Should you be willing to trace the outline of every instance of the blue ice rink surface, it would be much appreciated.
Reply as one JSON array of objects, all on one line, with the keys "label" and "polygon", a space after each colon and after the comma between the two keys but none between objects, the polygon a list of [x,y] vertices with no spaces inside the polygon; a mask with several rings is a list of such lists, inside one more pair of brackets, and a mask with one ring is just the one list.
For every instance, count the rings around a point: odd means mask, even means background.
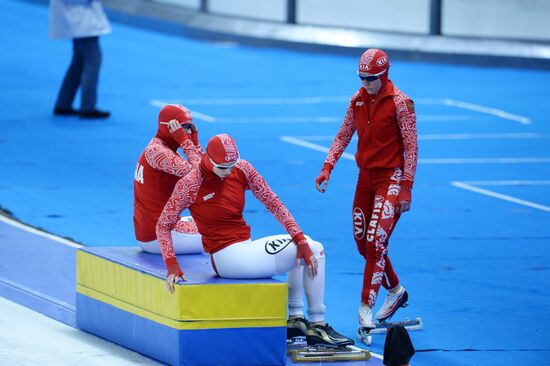
[{"label": "blue ice rink surface", "polygon": [[[99,107],[113,111],[110,120],[87,121],[51,115],[55,98],[71,54],[70,42],[47,39],[48,18],[47,7],[13,0],[0,2],[0,41],[3,46],[0,68],[2,91],[0,95],[0,205],[21,221],[90,246],[135,246],[132,223],[132,182],[136,159],[156,131],[156,119],[161,103],[180,102],[193,110],[202,145],[215,133],[230,133],[235,139],[243,157],[254,165],[289,208],[304,232],[325,244],[327,256],[327,320],[344,334],[355,335],[363,266],[352,237],[351,208],[358,170],[353,161],[344,157],[337,163],[326,194],[317,193],[314,183],[332,139],[339,128],[350,97],[360,85],[355,73],[358,57],[239,46],[231,43],[210,43],[162,34],[114,23],[112,35],[100,38],[104,55],[99,91]],[[393,61],[389,78],[416,102],[420,152],[411,211],[403,216],[391,240],[389,250],[394,266],[410,295],[410,306],[399,311],[399,317],[423,317],[425,329],[410,334],[417,350],[414,365],[543,365],[550,357],[550,193],[550,128],[549,123],[550,71],[480,67]],[[245,214],[254,238],[283,232],[281,227],[252,195],[248,196]],[[383,336],[375,336],[371,351],[383,352]],[[381,291],[378,304],[382,303],[386,294]],[[346,153],[354,154],[353,142]]]}]

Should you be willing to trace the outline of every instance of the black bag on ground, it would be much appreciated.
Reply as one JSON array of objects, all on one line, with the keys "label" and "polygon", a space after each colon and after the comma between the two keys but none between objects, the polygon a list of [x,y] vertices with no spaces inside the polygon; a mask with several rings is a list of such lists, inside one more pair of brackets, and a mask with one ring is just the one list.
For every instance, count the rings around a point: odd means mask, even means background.
[{"label": "black bag on ground", "polygon": [[407,331],[403,326],[399,325],[388,329],[384,347],[383,364],[389,366],[399,366],[408,364],[413,355],[415,354],[415,350]]}]

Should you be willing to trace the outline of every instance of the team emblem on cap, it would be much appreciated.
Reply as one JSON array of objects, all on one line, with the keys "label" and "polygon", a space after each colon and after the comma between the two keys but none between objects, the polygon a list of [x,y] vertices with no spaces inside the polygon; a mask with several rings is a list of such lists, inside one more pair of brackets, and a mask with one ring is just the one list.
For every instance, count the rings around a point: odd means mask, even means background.
[{"label": "team emblem on cap", "polygon": [[380,66],[384,66],[388,61],[387,57],[384,56],[380,58],[376,61],[376,65],[382,67]]},{"label": "team emblem on cap", "polygon": [[225,134],[222,134],[218,135],[222,143],[222,145],[226,153],[225,159],[223,159],[227,162],[234,161],[238,159],[239,158],[238,151],[235,145],[233,140],[229,135]]}]

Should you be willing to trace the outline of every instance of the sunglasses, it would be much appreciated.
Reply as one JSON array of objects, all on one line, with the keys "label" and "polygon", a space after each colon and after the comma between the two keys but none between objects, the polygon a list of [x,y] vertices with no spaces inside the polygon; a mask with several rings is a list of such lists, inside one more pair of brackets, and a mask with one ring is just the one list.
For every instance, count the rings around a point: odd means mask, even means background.
[{"label": "sunglasses", "polygon": [[386,70],[385,70],[381,72],[376,74],[367,76],[363,76],[358,73],[359,78],[363,81],[365,81],[372,82],[376,80],[386,72]]}]

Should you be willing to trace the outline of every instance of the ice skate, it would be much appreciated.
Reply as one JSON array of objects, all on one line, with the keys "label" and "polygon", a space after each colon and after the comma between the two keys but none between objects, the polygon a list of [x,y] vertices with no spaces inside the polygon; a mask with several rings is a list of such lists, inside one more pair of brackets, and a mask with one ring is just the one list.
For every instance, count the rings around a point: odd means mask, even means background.
[{"label": "ice skate", "polygon": [[367,345],[370,345],[372,341],[371,331],[376,328],[373,319],[373,313],[372,308],[365,304],[361,304],[359,308],[358,315],[359,324],[358,329],[358,337],[361,341]]},{"label": "ice skate", "polygon": [[306,337],[308,329],[311,327],[309,321],[302,317],[298,317],[296,318],[292,318],[287,321],[287,341],[292,340],[299,337]]},{"label": "ice skate", "polygon": [[391,318],[399,308],[408,306],[408,294],[403,286],[399,285],[399,290],[393,294],[390,290],[386,297],[386,299],[381,309],[376,313],[375,317],[379,322],[383,322]]},{"label": "ice skate", "polygon": [[328,324],[322,325],[318,325],[312,326],[308,329],[306,338],[308,345],[322,345],[336,347],[343,347],[353,345],[354,341],[346,336],[342,335],[337,332]]}]

